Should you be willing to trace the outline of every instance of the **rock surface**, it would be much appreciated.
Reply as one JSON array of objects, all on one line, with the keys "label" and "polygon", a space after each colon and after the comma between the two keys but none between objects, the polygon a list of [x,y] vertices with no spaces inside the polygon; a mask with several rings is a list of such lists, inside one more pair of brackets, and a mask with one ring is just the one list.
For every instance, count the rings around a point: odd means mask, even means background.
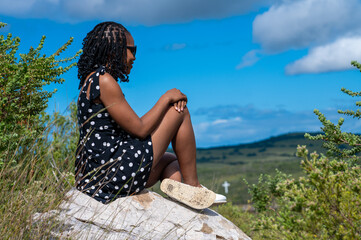
[{"label": "rock surface", "polygon": [[150,239],[154,240],[161,239],[171,240],[178,239],[189,239],[193,240],[210,239],[227,239],[245,240],[250,238],[232,223],[217,213],[209,209],[201,210],[203,211],[194,210],[177,202],[164,198],[156,193],[145,190],[137,195],[118,199],[110,204],[105,205],[82,193],[74,188],[67,193],[65,199],[60,205],[58,210],[54,210],[46,213],[38,213],[34,215],[34,221],[43,221],[50,218],[55,219],[61,223],[57,229],[51,232],[56,237],[78,239]]}]

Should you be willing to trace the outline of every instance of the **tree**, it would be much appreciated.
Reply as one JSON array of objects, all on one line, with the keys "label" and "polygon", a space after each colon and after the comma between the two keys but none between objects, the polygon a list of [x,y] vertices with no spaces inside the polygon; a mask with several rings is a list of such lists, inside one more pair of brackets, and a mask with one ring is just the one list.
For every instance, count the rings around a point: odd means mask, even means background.
[{"label": "tree", "polygon": [[[40,52],[44,45],[45,39],[45,35],[41,38],[40,42],[36,48],[31,47],[28,53],[24,54],[17,54],[20,43],[20,37],[13,37],[10,32],[6,37],[0,35],[0,163],[4,162],[4,157],[10,153],[20,153],[28,150],[27,146],[39,136],[44,129],[44,125],[41,120],[41,116],[46,108],[48,100],[56,90],[50,92],[43,89],[44,86],[53,83],[62,83],[64,79],[59,77],[77,64],[75,63],[70,63],[80,55],[81,51],[79,51],[72,57],[56,59],[72,42],[74,38],[71,38],[53,54],[49,56],[41,55]],[[4,27],[6,23],[0,23],[0,28]]]}]

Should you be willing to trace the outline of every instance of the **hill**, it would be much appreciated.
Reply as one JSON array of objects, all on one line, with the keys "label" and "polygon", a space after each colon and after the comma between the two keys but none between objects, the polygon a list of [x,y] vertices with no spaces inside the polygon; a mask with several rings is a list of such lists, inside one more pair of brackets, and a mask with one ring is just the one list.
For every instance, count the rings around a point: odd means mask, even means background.
[{"label": "hill", "polygon": [[[309,152],[316,151],[320,153],[325,152],[320,141],[312,141],[304,138],[304,133],[291,133],[278,136],[252,143],[242,144],[231,146],[226,146],[210,148],[203,148],[197,149],[197,168],[200,182],[211,189],[221,194],[225,194],[229,200],[236,204],[246,204],[250,197],[244,179],[251,184],[256,183],[260,174],[268,174],[272,175],[276,173],[276,169],[288,174],[291,174],[296,177],[302,175],[302,171],[300,167],[300,163],[301,159],[295,156],[297,145],[307,145]],[[226,195],[222,185],[226,181],[230,184],[229,191]],[[156,185],[153,190],[160,193],[159,185]]]}]

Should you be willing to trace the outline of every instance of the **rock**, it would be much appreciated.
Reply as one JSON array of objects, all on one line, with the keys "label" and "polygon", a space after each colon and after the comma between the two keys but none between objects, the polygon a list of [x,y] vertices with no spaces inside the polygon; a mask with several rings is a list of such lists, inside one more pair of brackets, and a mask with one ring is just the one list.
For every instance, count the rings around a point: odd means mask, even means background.
[{"label": "rock", "polygon": [[190,239],[194,240],[203,239],[232,239],[239,240],[251,239],[232,223],[214,211],[207,209],[200,211],[192,209],[182,204],[163,197],[156,193],[144,189],[140,194],[118,199],[110,204],[105,205],[82,193],[74,188],[67,193],[65,199],[60,205],[58,210],[53,210],[46,213],[38,213],[33,216],[34,221],[60,221],[59,227],[53,229],[52,232],[53,237],[79,239],[149,239],[153,240],[162,239],[170,240],[179,239]]}]

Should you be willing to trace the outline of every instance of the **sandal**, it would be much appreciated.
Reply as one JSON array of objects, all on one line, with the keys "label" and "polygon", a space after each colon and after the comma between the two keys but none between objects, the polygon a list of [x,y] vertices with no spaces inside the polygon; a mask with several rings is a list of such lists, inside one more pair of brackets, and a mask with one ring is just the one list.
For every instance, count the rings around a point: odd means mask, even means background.
[{"label": "sandal", "polygon": [[[219,205],[227,203],[227,199],[226,196],[219,194],[215,193],[216,197],[213,204],[211,205],[214,206]],[[201,185],[203,188],[208,189],[205,186]]]},{"label": "sandal", "polygon": [[216,194],[212,191],[203,187],[196,187],[186,184],[167,178],[161,182],[160,189],[171,198],[176,200],[190,207],[198,210],[207,208],[211,206],[214,202],[216,198]]}]

